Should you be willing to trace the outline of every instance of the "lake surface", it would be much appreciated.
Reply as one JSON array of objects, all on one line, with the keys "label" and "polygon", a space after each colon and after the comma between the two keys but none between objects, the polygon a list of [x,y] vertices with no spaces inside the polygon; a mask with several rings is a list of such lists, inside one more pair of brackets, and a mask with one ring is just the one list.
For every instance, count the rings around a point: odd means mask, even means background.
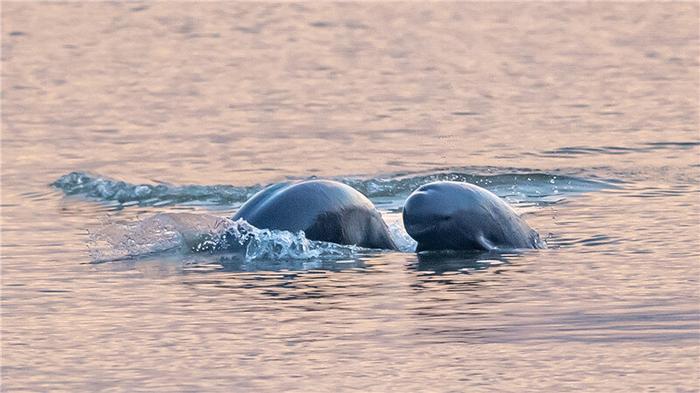
[{"label": "lake surface", "polygon": [[[405,4],[74,3],[2,2],[2,391],[373,392],[560,392],[564,391],[693,392],[700,390],[700,141],[698,118],[698,3],[459,3]],[[261,240],[261,251],[238,259],[186,251],[168,225],[148,225],[158,213],[187,213],[231,216],[245,199],[265,184],[315,176],[348,182],[369,196],[384,214],[405,252],[376,251],[319,245],[280,236]],[[547,241],[548,249],[496,254],[416,255],[400,226],[402,200],[418,185],[438,178],[474,181],[509,201]]]}]

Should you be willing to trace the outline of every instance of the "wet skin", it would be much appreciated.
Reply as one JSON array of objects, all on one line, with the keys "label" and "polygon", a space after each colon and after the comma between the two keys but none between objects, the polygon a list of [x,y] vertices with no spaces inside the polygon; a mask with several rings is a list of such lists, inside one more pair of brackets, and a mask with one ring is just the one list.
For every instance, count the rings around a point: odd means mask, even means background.
[{"label": "wet skin", "polygon": [[504,201],[494,194],[480,187],[469,183],[444,181],[431,183],[421,186],[408,197],[403,207],[403,223],[409,235],[418,242],[417,251],[438,250],[482,250],[532,248],[541,248],[542,244],[537,233]]},{"label": "wet skin", "polygon": [[244,204],[233,217],[234,221],[241,218],[258,228],[290,231],[294,232],[303,230],[307,239],[344,244],[352,244],[369,248],[397,249],[389,233],[387,225],[370,200],[353,188],[338,182],[327,180],[310,180],[297,183],[281,183],[273,185],[259,192]]}]

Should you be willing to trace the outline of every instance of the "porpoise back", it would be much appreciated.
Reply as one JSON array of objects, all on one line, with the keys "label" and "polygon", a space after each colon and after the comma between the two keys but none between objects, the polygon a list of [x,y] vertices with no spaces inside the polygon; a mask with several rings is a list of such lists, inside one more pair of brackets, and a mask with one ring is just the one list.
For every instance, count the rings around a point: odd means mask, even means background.
[{"label": "porpoise back", "polygon": [[256,194],[240,208],[233,218],[235,220],[242,218],[251,224],[262,229],[284,230],[294,232],[302,230],[308,239],[343,244],[353,244],[369,248],[396,249],[385,222],[370,200],[350,186],[332,180],[309,180],[296,183],[281,183],[270,186]]}]

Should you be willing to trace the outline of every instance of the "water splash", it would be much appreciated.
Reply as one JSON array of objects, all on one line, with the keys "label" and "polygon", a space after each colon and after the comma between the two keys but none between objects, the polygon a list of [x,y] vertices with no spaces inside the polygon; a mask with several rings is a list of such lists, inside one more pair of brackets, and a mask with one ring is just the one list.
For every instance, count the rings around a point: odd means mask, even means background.
[{"label": "water splash", "polygon": [[200,241],[192,246],[191,250],[195,252],[230,252],[243,251],[246,260],[319,259],[352,258],[362,248],[350,245],[341,245],[332,243],[310,240],[306,238],[303,231],[293,232],[277,230],[259,229],[241,219],[235,221],[228,219],[222,219],[222,224],[215,230],[209,233]]},{"label": "water splash", "polygon": [[[444,180],[469,182],[485,188],[513,203],[534,203],[539,204],[556,203],[568,195],[595,191],[616,186],[609,183],[566,176],[541,173],[526,173],[480,174],[470,173],[466,169],[437,171],[424,174],[394,175],[366,179],[354,177],[339,177],[334,179],[354,187],[373,200],[385,198],[401,199],[420,186],[430,182]],[[135,204],[146,206],[157,206],[191,202],[226,205],[244,202],[263,187],[259,185],[247,186],[217,185],[184,185],[180,186],[164,184],[133,184],[81,172],[73,172],[63,176],[51,184],[68,195],[82,195],[102,201],[115,201],[124,206]]]},{"label": "water splash", "polygon": [[174,226],[159,219],[160,214],[147,220],[128,223],[113,223],[109,217],[102,220],[100,227],[88,231],[88,252],[93,263],[98,263],[138,258],[156,254],[161,254],[172,251],[183,250],[185,242],[181,232]]},{"label": "water splash", "polygon": [[414,252],[417,247],[417,242],[412,238],[410,236],[405,229],[402,221],[400,217],[391,219],[385,217],[388,225],[389,231],[391,237],[400,252]]},{"label": "water splash", "polygon": [[355,258],[365,249],[355,246],[349,246],[310,240],[306,238],[303,231],[294,233],[286,231],[259,229],[242,220],[235,221],[228,219],[199,214],[181,214],[163,213],[141,220],[125,224],[106,221],[96,230],[90,233],[88,248],[93,263],[97,263],[175,253],[182,255],[194,253],[209,253],[245,261],[326,260]]}]

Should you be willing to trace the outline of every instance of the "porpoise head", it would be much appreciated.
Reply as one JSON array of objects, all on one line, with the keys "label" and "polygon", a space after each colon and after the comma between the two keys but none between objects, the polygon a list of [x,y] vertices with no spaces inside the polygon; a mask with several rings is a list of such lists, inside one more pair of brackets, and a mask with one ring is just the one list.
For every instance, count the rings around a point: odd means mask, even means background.
[{"label": "porpoise head", "polygon": [[474,249],[485,249],[484,245],[480,238],[483,234],[468,220],[467,213],[470,208],[470,203],[473,198],[468,190],[464,188],[463,183],[449,182],[436,182],[421,186],[408,197],[403,208],[403,219],[404,225],[409,235],[418,242],[418,251],[451,249],[455,250]]}]

